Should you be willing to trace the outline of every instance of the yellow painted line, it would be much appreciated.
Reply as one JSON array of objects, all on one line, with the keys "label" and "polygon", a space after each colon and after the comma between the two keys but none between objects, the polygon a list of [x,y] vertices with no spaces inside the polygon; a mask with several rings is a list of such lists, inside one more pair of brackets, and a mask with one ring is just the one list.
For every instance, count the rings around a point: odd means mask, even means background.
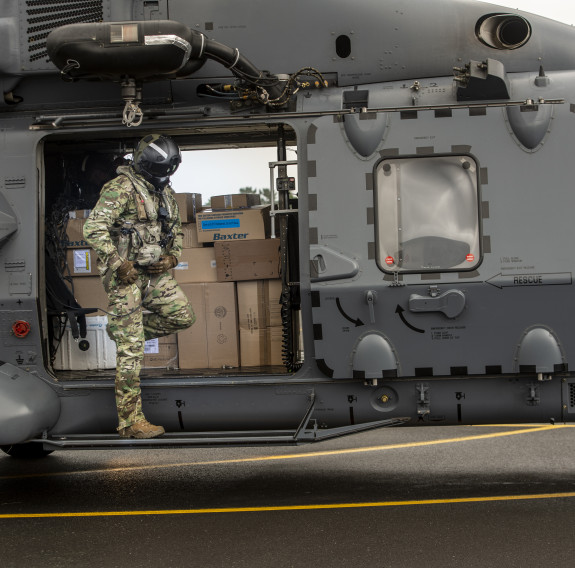
[{"label": "yellow painted line", "polygon": [[263,462],[314,458],[373,452],[377,452],[420,447],[450,444],[512,436],[563,428],[563,425],[545,425],[528,428],[522,428],[505,432],[501,432],[435,440],[365,447],[302,453],[287,454],[268,456],[192,462],[144,465],[88,470],[37,473],[0,476],[0,480],[77,475],[82,475],[96,473],[127,472],[174,468],[179,467],[188,467]]},{"label": "yellow painted line", "polygon": [[[540,424],[520,424],[522,425],[516,424],[478,424],[471,427],[476,428],[480,428],[484,427],[495,428],[534,428],[540,426]],[[575,428],[575,424],[565,424],[561,423],[561,424],[550,425],[551,427],[562,428]]]},{"label": "yellow painted line", "polygon": [[262,512],[340,509],[391,507],[435,505],[477,503],[530,500],[557,499],[575,498],[575,492],[565,492],[563,493],[556,493],[478,497],[443,499],[355,503],[320,504],[312,505],[273,506],[257,507],[225,508],[191,509],[161,510],[127,511],[89,512],[45,513],[15,514],[0,514],[0,519],[31,518],[93,517],[128,516],[174,515],[210,514],[229,513]]}]

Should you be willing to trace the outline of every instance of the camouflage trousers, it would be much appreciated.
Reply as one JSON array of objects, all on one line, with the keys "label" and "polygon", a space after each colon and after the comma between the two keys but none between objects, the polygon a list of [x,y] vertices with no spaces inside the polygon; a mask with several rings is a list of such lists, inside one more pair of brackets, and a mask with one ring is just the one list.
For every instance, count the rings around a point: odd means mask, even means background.
[{"label": "camouflage trousers", "polygon": [[117,352],[116,361],[115,395],[119,421],[118,430],[132,425],[145,419],[142,408],[140,381],[140,372],[144,355],[144,342],[149,339],[161,337],[190,327],[195,321],[195,314],[185,295],[173,277],[168,272],[158,276],[151,276],[140,270],[139,278],[134,284],[128,285],[119,284],[114,277],[106,285],[110,307],[113,315],[109,317],[108,334],[116,343]]}]

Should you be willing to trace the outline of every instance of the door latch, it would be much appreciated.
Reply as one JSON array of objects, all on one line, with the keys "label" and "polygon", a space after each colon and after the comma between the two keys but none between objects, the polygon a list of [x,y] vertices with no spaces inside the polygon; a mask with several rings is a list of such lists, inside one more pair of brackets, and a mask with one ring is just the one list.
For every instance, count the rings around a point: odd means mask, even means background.
[{"label": "door latch", "polygon": [[375,312],[374,305],[377,300],[377,296],[376,292],[372,290],[368,290],[365,295],[365,298],[368,305],[369,313],[370,323],[375,324]]}]

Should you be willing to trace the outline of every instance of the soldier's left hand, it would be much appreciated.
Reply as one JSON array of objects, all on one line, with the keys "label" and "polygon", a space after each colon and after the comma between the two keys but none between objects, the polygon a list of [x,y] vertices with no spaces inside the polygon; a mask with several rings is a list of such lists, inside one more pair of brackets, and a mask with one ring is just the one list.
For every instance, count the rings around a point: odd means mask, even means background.
[{"label": "soldier's left hand", "polygon": [[147,267],[147,272],[150,274],[162,274],[175,267],[178,263],[177,259],[172,255],[162,255],[157,262],[152,264]]}]

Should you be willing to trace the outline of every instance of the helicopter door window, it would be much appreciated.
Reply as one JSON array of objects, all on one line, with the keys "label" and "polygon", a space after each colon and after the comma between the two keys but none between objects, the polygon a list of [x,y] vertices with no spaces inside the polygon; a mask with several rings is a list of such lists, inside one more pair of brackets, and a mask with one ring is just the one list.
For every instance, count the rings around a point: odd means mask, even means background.
[{"label": "helicopter door window", "polygon": [[471,270],[477,267],[481,260],[480,235],[478,165],[472,157],[465,155],[436,156],[384,159],[375,166],[376,191],[376,260],[379,267],[385,272],[430,272]]}]

